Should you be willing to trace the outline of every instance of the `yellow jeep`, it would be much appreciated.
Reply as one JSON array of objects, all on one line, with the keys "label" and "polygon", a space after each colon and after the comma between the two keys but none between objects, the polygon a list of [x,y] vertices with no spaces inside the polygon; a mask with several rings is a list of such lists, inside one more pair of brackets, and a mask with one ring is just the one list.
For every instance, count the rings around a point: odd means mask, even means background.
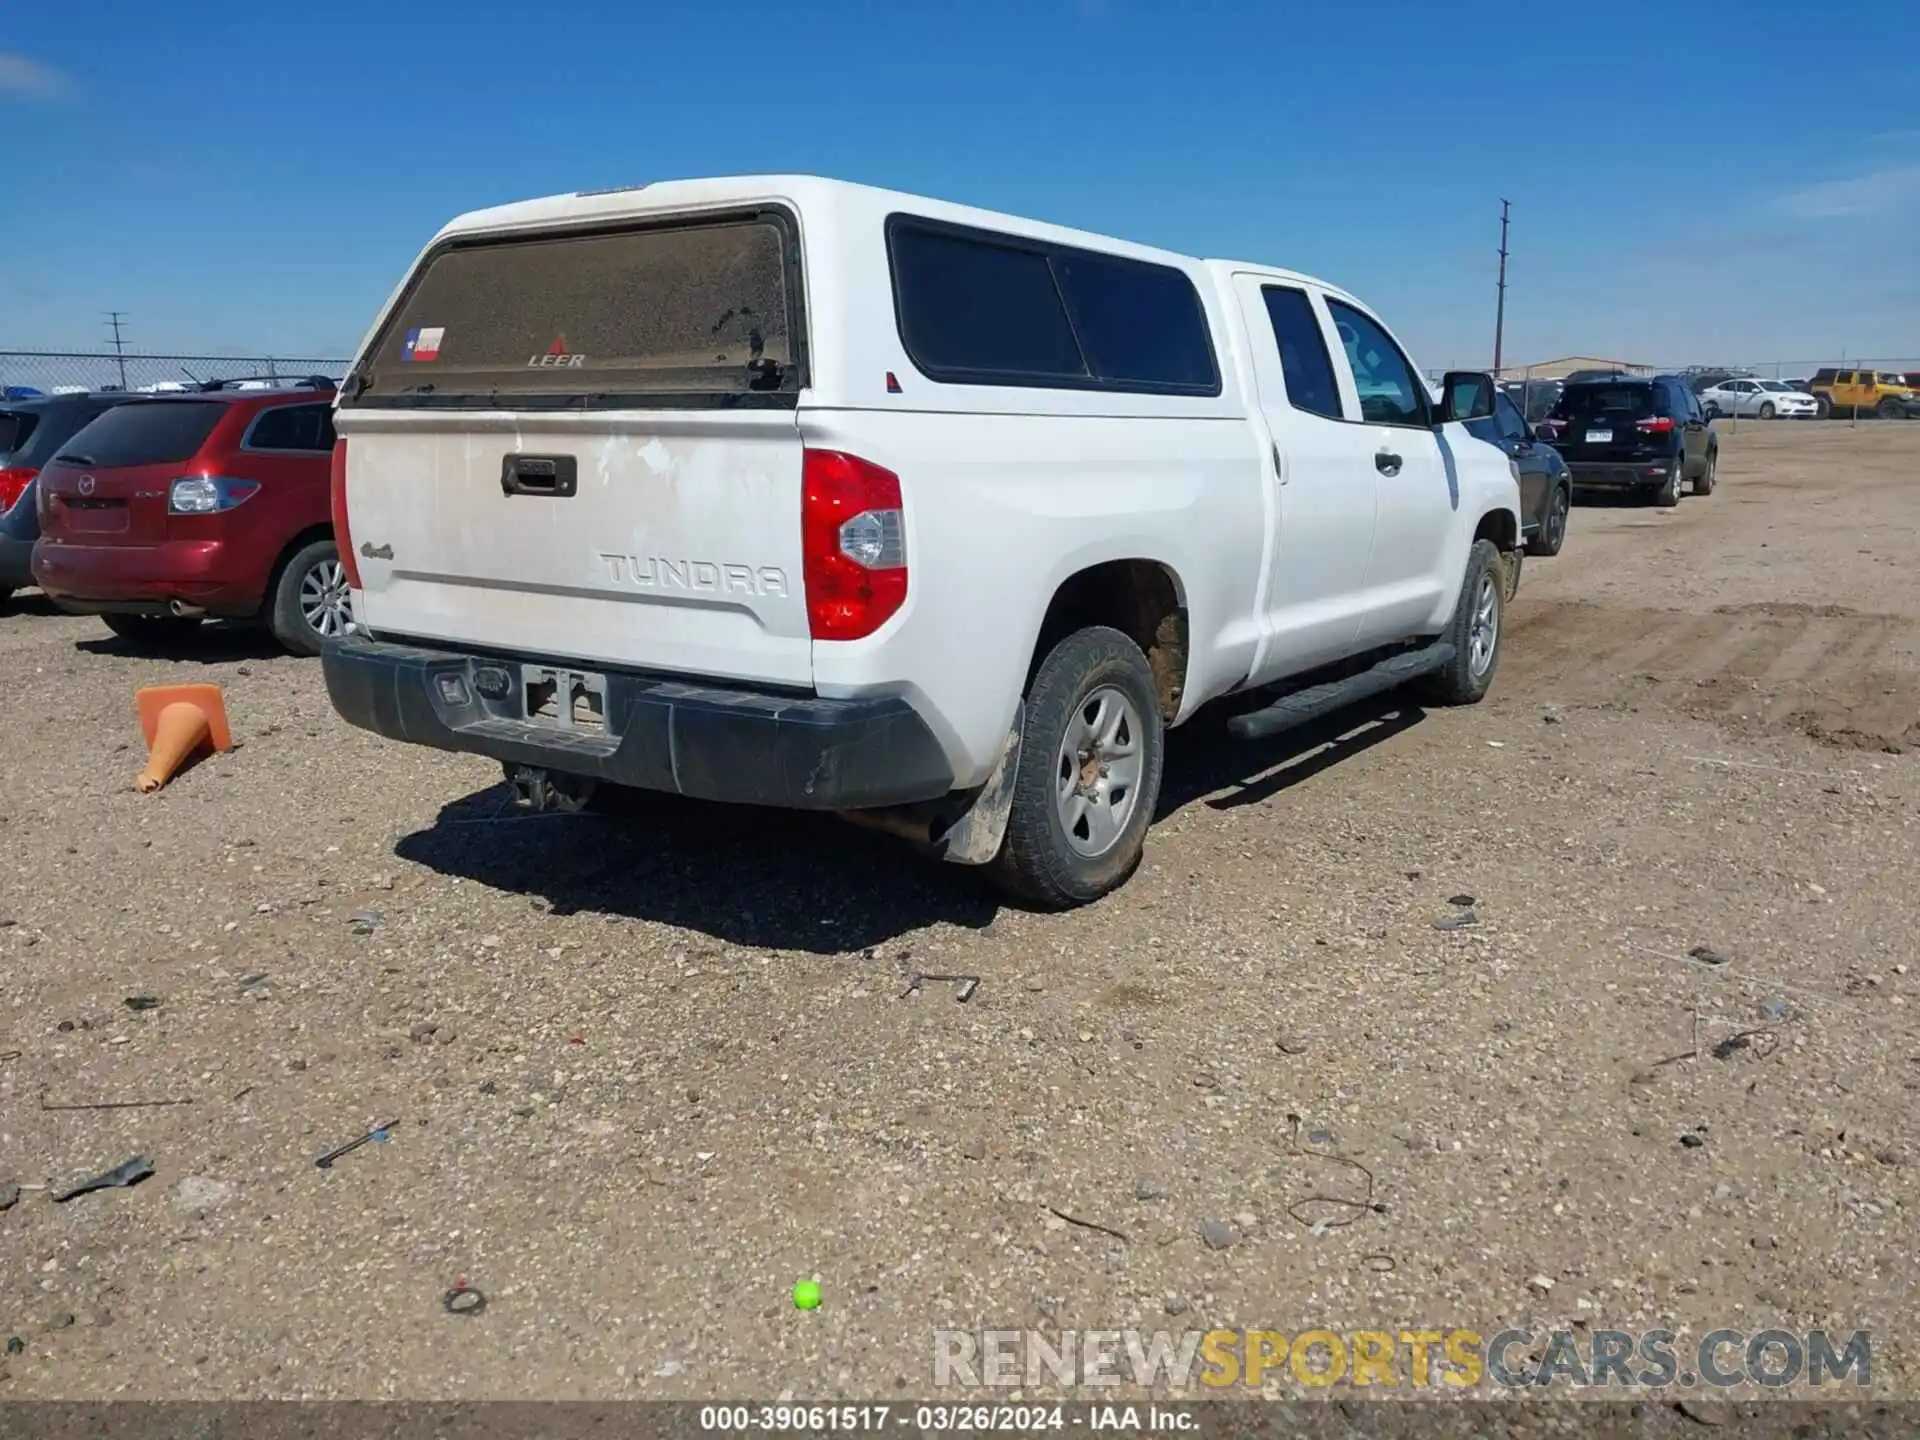
[{"label": "yellow jeep", "polygon": [[1824,368],[1816,372],[1808,386],[1819,404],[1819,418],[1867,415],[1887,419],[1920,417],[1920,393],[1908,386],[1901,375],[1873,371]]}]

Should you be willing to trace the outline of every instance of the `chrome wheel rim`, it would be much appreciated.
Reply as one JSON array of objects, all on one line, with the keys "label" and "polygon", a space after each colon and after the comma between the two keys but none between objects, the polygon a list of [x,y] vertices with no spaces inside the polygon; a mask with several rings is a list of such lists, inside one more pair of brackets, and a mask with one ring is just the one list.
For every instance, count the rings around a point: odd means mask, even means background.
[{"label": "chrome wheel rim", "polygon": [[1056,791],[1057,813],[1068,845],[1079,855],[1092,859],[1110,851],[1119,841],[1136,809],[1142,768],[1144,727],[1135,704],[1115,686],[1100,686],[1087,695],[1070,717],[1056,756]]},{"label": "chrome wheel rim", "polygon": [[1499,622],[1498,590],[1492,575],[1482,575],[1476,594],[1469,634],[1469,663],[1472,674],[1476,679],[1486,674],[1492,664],[1498,640]]},{"label": "chrome wheel rim", "polygon": [[351,593],[343,567],[336,558],[317,562],[302,578],[299,590],[299,606],[305,622],[314,633],[327,639],[350,633],[354,627]]}]

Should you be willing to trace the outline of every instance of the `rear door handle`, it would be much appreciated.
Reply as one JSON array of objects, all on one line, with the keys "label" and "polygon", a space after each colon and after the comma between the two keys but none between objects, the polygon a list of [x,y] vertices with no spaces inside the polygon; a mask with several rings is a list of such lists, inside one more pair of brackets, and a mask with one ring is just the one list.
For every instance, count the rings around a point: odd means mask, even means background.
[{"label": "rear door handle", "polygon": [[1393,476],[1398,474],[1402,466],[1403,460],[1402,456],[1382,449],[1376,453],[1375,460],[1377,470],[1384,475]]},{"label": "rear door handle", "polygon": [[501,479],[502,492],[508,496],[520,495],[553,498],[571,498],[577,493],[577,460],[573,455],[537,455],[511,454],[503,457]]}]

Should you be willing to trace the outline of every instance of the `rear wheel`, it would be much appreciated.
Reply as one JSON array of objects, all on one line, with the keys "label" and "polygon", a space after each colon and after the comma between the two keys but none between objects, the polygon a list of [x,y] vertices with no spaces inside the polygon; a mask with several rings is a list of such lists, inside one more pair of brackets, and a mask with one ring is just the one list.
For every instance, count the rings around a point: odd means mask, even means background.
[{"label": "rear wheel", "polygon": [[118,637],[139,648],[166,649],[177,647],[196,633],[201,623],[199,619],[169,615],[107,614],[101,617],[106,626]]},{"label": "rear wheel", "polygon": [[14,592],[11,587],[0,586],[0,610],[4,610],[10,601]]},{"label": "rear wheel", "polygon": [[1709,420],[1719,419],[1722,412],[1717,402],[1708,402],[1704,408],[1706,416]]},{"label": "rear wheel", "polygon": [[1536,556],[1549,557],[1557,555],[1562,549],[1566,534],[1571,504],[1570,490],[1566,485],[1556,485],[1550,497],[1537,534],[1528,544],[1528,553]]},{"label": "rear wheel", "polygon": [[1758,417],[1762,420],[1771,420],[1775,418],[1776,410],[1772,402],[1763,402],[1758,411]]},{"label": "rear wheel", "polygon": [[1698,497],[1712,494],[1715,486],[1717,463],[1717,451],[1709,451],[1702,473],[1693,482],[1692,493]]},{"label": "rear wheel", "polygon": [[1661,508],[1672,508],[1679,503],[1684,482],[1684,454],[1674,456],[1663,483],[1653,492],[1652,503]]},{"label": "rear wheel", "polygon": [[990,872],[999,886],[1045,908],[1063,909],[1093,901],[1122,884],[1139,865],[1162,779],[1164,730],[1152,672],[1139,646],[1118,630],[1096,625],[1061,638],[1042,662],[1029,689],[1007,833]]},{"label": "rear wheel", "polygon": [[1490,540],[1481,539],[1470,550],[1461,592],[1452,620],[1441,638],[1452,643],[1455,653],[1447,665],[1421,683],[1420,694],[1431,703],[1453,706],[1478,703],[1486,694],[1496,673],[1503,630],[1505,594],[1501,554]]},{"label": "rear wheel", "polygon": [[312,541],[295,552],[282,567],[269,598],[267,620],[275,639],[287,650],[298,655],[318,655],[324,641],[351,633],[354,627],[351,593],[333,540]]}]

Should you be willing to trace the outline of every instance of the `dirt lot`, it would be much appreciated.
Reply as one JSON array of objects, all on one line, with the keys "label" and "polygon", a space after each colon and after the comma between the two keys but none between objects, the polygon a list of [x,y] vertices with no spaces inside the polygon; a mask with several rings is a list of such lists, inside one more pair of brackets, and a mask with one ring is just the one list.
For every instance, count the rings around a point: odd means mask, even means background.
[{"label": "dirt lot", "polygon": [[[1916,1394],[1916,1222],[1920,876],[1920,426],[1747,424],[1725,435],[1719,490],[1672,511],[1581,505],[1564,556],[1528,564],[1492,700],[1468,712],[1365,712],[1307,738],[1238,748],[1207,718],[1177,735],[1162,817],[1137,880],[1110,902],[1061,918],[1003,909],[961,873],[829,820],[695,810],[655,824],[509,817],[489,763],[387,744],[335,721],[316,667],[212,631],[198,656],[175,663],[129,655],[96,622],[48,614],[31,595],[0,623],[7,700],[0,840],[0,1174],[32,1187],[0,1219],[0,1334],[20,1336],[0,1397],[926,1396],[936,1328],[1539,1326],[1873,1328],[1876,1388]],[[220,681],[242,746],[151,798],[135,795],[134,686],[183,677]],[[157,1167],[144,1185],[54,1204],[52,1192],[140,1153]],[[391,1116],[394,1135],[319,1171],[314,1156]],[[938,982],[899,998],[909,969],[982,976],[968,1004]],[[1333,1149],[1371,1171],[1373,1212],[1309,1197],[1367,1198],[1361,1172],[1296,1150]],[[445,1314],[442,1295],[464,1277],[490,1300],[480,1315]],[[818,1276],[825,1304],[802,1314],[787,1297],[797,1277]],[[163,1100],[168,1107],[65,1111],[47,1105]],[[1479,925],[1436,929],[1470,893]]]}]

